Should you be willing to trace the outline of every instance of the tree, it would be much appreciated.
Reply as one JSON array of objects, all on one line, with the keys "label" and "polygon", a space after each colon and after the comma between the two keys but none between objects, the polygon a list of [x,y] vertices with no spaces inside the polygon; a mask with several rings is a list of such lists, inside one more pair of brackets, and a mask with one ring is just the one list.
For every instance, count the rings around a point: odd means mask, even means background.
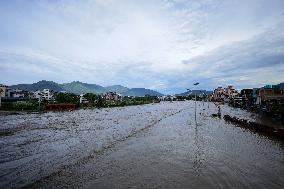
[{"label": "tree", "polygon": [[99,95],[98,98],[96,105],[98,108],[104,107],[105,106],[105,102],[101,95]]},{"label": "tree", "polygon": [[78,95],[71,93],[59,93],[55,95],[55,99],[57,103],[72,103],[77,104],[79,103],[79,99],[80,99]]},{"label": "tree", "polygon": [[97,99],[98,101],[98,96],[96,94],[92,93],[86,93],[84,96],[84,98],[88,100],[89,101],[89,105],[91,106],[95,106]]}]

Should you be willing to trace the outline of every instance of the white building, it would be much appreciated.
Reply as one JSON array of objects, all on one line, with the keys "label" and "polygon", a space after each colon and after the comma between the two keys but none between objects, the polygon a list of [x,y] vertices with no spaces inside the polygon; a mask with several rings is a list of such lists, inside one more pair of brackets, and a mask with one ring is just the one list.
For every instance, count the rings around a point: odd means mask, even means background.
[{"label": "white building", "polygon": [[43,100],[50,100],[54,97],[53,96],[52,92],[48,89],[45,89],[41,91],[38,90],[34,92],[33,93],[32,97],[37,99],[41,98]]},{"label": "white building", "polygon": [[45,90],[41,91],[42,95],[42,99],[49,100],[51,100],[53,96],[50,90],[48,89],[43,89]]},{"label": "white building", "polygon": [[80,104],[85,103],[83,104],[88,103],[88,100],[83,96],[86,94],[80,94]]},{"label": "white building", "polygon": [[40,96],[42,96],[41,91],[37,90],[38,91],[33,92],[32,98],[38,99],[42,97]]}]

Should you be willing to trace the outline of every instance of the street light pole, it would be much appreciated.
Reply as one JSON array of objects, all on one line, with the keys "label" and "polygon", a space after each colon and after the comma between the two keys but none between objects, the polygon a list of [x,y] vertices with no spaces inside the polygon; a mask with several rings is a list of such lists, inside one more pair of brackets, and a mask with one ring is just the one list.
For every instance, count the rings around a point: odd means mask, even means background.
[{"label": "street light pole", "polygon": [[[196,90],[195,93],[195,122],[197,127],[197,121],[196,108],[196,103],[197,99]],[[198,83],[194,83],[195,84],[192,84],[196,86],[200,84]]]}]

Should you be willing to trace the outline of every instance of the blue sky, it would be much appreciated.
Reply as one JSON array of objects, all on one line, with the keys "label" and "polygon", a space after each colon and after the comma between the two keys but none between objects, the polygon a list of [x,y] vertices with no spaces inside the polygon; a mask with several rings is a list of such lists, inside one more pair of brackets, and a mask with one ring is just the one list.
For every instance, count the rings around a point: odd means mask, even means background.
[{"label": "blue sky", "polygon": [[46,1],[42,0],[10,1],[0,1],[0,82],[8,85],[20,83],[31,83],[44,79],[62,83],[77,80],[89,83],[94,83],[105,86],[119,84],[129,87],[142,87],[154,89],[164,93],[174,93],[183,92],[187,88],[192,88],[194,82],[200,82],[199,88],[211,90],[218,86],[234,85],[238,88],[257,87],[267,84],[276,84],[284,81],[284,0],[148,0],[52,0]]}]

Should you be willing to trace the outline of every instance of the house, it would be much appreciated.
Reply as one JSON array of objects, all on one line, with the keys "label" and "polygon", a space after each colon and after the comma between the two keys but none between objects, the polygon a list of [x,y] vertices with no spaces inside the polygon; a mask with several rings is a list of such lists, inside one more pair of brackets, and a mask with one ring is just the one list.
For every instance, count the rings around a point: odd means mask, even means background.
[{"label": "house", "polygon": [[237,97],[239,93],[238,92],[234,87],[235,86],[230,85],[226,88],[225,89],[225,96],[228,98],[232,98]]},{"label": "house", "polygon": [[34,92],[33,91],[32,98],[36,99],[40,99],[41,98],[43,100],[51,100],[53,98],[53,94],[51,90],[47,89],[45,89],[41,91],[39,90],[38,90]]},{"label": "house", "polygon": [[42,97],[42,99],[49,100],[51,100],[53,96],[51,90],[47,89],[43,89],[45,90],[41,91]]},{"label": "house", "polygon": [[213,95],[213,100],[216,101],[223,101],[225,96],[225,91],[222,87],[218,87],[218,88],[214,90]]},{"label": "house", "polygon": [[29,96],[29,92],[24,90],[16,89],[14,91],[13,89],[10,93],[10,96],[16,98],[21,98],[28,97]]},{"label": "house", "polygon": [[108,100],[116,100],[114,101],[118,100],[122,100],[122,95],[115,92],[108,92],[102,96],[105,98],[103,99]]},{"label": "house", "polygon": [[34,92],[33,91],[32,98],[37,99],[41,98],[42,96],[41,91],[38,90]]},{"label": "house", "polygon": [[264,101],[268,99],[274,98],[278,96],[283,96],[283,93],[282,95],[281,91],[278,86],[274,85],[267,85],[263,87],[264,88],[259,89],[259,94],[258,96],[262,99],[260,100]]}]

